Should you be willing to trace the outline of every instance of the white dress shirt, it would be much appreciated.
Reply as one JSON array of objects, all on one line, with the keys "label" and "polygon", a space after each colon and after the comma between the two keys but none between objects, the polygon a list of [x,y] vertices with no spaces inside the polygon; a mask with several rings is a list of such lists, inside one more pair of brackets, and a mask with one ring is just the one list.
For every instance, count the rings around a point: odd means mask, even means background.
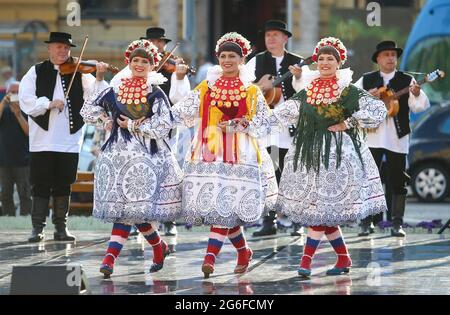
[{"label": "white dress shirt", "polygon": [[[81,149],[84,127],[73,134],[70,134],[68,109],[65,101],[65,106],[62,112],[55,108],[50,111],[48,131],[43,129],[29,117],[28,119],[29,127],[29,136],[30,152],[41,152],[45,151],[75,153],[79,153]],[[21,110],[28,115],[34,117],[44,115],[49,108],[50,100],[46,97],[36,97],[36,81],[37,75],[35,70],[35,66],[32,66],[20,82],[19,91],[19,99]],[[93,94],[109,87],[106,81],[97,81],[93,75],[89,74],[82,74],[83,97],[86,100]],[[65,96],[62,84],[61,77],[58,72],[52,100],[65,100]],[[55,65],[55,69],[59,71],[59,66]]]},{"label": "white dress shirt", "polygon": [[[370,148],[383,148],[396,153],[407,154],[409,150],[409,134],[399,139],[395,126],[394,118],[387,116],[386,120],[377,128],[375,132],[371,132],[367,134],[367,143]],[[430,107],[430,104],[428,98],[422,89],[418,97],[414,96],[410,91],[408,103],[410,110],[415,113],[423,111]],[[382,76],[384,86],[386,86],[395,75],[396,71],[387,74],[380,71],[381,78]],[[354,85],[360,88],[363,89],[363,79],[362,76]],[[416,82],[413,78],[410,84],[411,85]]]},{"label": "white dress shirt", "polygon": [[[283,127],[279,134],[272,134],[258,140],[262,146],[268,147],[272,145],[280,148],[289,149],[292,143],[293,139],[290,135],[288,127]],[[256,57],[251,58],[246,65],[247,65],[248,69],[256,73]],[[279,72],[284,56],[278,57],[273,56],[276,61],[276,69],[277,73]],[[283,94],[282,93],[278,104],[274,104],[274,107],[285,102]],[[295,80],[295,77],[292,79]]]}]

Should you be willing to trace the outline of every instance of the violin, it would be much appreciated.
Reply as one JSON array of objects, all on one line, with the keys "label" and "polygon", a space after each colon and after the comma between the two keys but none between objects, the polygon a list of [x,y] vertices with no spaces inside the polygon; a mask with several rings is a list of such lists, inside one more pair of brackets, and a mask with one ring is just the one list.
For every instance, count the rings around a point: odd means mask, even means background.
[{"label": "violin", "polygon": [[[175,72],[176,70],[176,59],[179,59],[179,57],[171,55],[171,53],[169,52],[164,52],[162,61],[166,60],[165,61],[158,71],[164,71],[171,74]],[[192,67],[188,66],[187,73],[187,75],[195,75],[196,73],[196,69]]]},{"label": "violin", "polygon": [[[59,66],[59,70],[62,75],[70,74],[74,73],[75,70],[78,62],[78,58],[75,57],[71,57],[64,63]],[[84,74],[91,73],[96,71],[96,65],[97,61],[93,60],[94,61],[81,61],[77,70],[77,72],[83,73]],[[118,73],[119,71],[120,70],[116,67],[111,65],[108,65],[107,70],[114,74]]]}]

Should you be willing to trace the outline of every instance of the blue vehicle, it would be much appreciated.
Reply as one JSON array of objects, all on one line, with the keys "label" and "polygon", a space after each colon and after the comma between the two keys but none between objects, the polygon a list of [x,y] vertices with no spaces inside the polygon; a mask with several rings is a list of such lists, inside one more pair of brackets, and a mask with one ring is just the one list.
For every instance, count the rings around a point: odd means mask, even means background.
[{"label": "blue vehicle", "polygon": [[[447,75],[444,79],[428,84],[423,85],[423,89],[429,98],[432,105],[441,104],[450,102],[450,4],[450,0],[429,0],[422,9],[417,18],[406,44],[400,67],[402,71],[410,72],[418,79],[422,79],[423,76],[413,74],[416,73],[429,73],[436,69],[444,71]],[[417,120],[417,115],[412,115],[412,121]]]},{"label": "blue vehicle", "polygon": [[414,193],[421,201],[430,202],[436,202],[443,201],[450,193],[450,158],[449,153],[450,144],[450,81],[450,0],[428,0],[418,16],[406,44],[400,66],[401,70],[413,74],[418,81],[424,76],[416,73],[429,73],[436,69],[442,70],[447,74],[444,78],[422,86],[432,105],[430,109],[424,113],[411,114],[411,122],[415,122],[412,129],[410,148],[408,158],[408,172],[411,177],[411,188]]}]

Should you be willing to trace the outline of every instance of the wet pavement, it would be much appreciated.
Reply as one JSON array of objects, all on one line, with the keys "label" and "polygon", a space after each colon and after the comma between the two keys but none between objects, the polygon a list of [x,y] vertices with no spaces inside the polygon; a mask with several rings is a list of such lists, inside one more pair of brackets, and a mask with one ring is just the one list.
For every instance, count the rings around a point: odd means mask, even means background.
[{"label": "wet pavement", "polygon": [[[74,231],[78,239],[76,244],[56,242],[50,240],[36,245],[25,242],[29,232],[5,231],[0,232],[0,284],[0,294],[9,294],[12,268],[13,265],[42,265],[80,263],[86,273],[90,294],[155,294],[200,295],[305,294],[330,294],[335,295],[360,294],[450,294],[450,238],[447,230],[446,234],[408,234],[405,239],[391,237],[387,234],[374,234],[369,237],[357,237],[355,233],[344,233],[353,263],[350,274],[341,276],[326,276],[325,271],[333,266],[336,257],[328,242],[324,239],[315,257],[312,267],[312,276],[310,280],[301,280],[297,275],[297,269],[304,242],[304,237],[292,237],[287,234],[280,234],[274,237],[258,238],[250,237],[251,233],[247,231],[248,243],[255,253],[247,274],[238,276],[233,273],[236,261],[236,254],[233,246],[227,240],[216,262],[216,269],[209,279],[202,279],[201,266],[206,248],[208,233],[196,231],[181,231],[177,237],[162,237],[177,251],[167,257],[163,270],[152,274],[148,273],[152,258],[151,248],[140,236],[129,238],[115,266],[114,273],[109,280],[104,280],[99,271],[99,266],[105,252],[109,236],[104,232],[90,232]],[[51,231],[47,231],[47,235],[51,238]]]}]

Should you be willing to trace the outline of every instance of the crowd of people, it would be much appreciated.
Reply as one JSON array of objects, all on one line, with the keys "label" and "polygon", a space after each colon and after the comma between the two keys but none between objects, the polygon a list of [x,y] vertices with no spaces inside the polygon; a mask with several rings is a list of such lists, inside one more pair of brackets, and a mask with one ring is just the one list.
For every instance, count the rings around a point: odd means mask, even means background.
[{"label": "crowd of people", "polygon": [[[20,197],[20,215],[30,214],[33,228],[28,242],[45,241],[46,218],[51,207],[55,241],[75,241],[75,237],[67,229],[71,184],[75,182],[84,124],[91,124],[105,131],[105,138],[95,164],[93,217],[113,224],[110,240],[99,272],[110,278],[121,250],[133,229],[137,229],[153,248],[153,261],[149,273],[163,269],[165,256],[170,253],[168,245],[159,235],[160,223],[164,224],[167,235],[176,235],[176,220],[211,227],[201,270],[206,278],[214,272],[216,260],[227,237],[237,251],[237,262],[233,272],[239,274],[247,272],[253,253],[247,242],[243,227],[263,221],[262,228],[253,233],[254,237],[277,234],[277,214],[292,221],[292,236],[307,235],[297,275],[310,278],[313,257],[324,235],[335,250],[338,261],[326,274],[337,275],[349,272],[352,264],[340,225],[361,221],[360,237],[374,232],[373,224],[388,209],[379,170],[384,155],[392,188],[392,200],[388,200],[393,218],[392,236],[405,237],[402,227],[406,198],[405,167],[409,138],[409,111],[424,111],[429,105],[427,97],[411,76],[396,69],[402,51],[394,41],[384,41],[378,44],[372,58],[380,70],[367,73],[353,84],[352,69],[343,67],[348,58],[347,50],[343,42],[333,37],[322,38],[312,50],[312,60],[318,65],[314,71],[304,63],[306,59],[285,49],[292,34],[283,21],[268,20],[262,29],[267,49],[247,61],[252,51],[251,43],[240,34],[231,31],[218,39],[215,50],[217,65],[205,62],[193,89],[187,76],[190,70],[180,57],[175,60],[175,71],[167,71],[159,66],[165,61],[167,43],[171,41],[160,26],[148,28],[144,36],[130,43],[124,52],[126,64],[108,83],[104,80],[109,65],[98,61],[95,75],[78,73],[61,74],[61,66],[71,59],[72,38],[69,33],[51,32],[47,41],[49,59],[31,67],[20,82],[9,81],[7,94],[0,103],[0,148],[0,175],[3,215],[15,215],[13,193],[15,184]],[[398,115],[390,116],[378,90],[385,85],[398,90],[409,86],[410,93],[400,97],[400,109]],[[277,89],[279,98],[268,100],[268,95]],[[285,80],[274,83],[273,79],[288,73]]]}]

